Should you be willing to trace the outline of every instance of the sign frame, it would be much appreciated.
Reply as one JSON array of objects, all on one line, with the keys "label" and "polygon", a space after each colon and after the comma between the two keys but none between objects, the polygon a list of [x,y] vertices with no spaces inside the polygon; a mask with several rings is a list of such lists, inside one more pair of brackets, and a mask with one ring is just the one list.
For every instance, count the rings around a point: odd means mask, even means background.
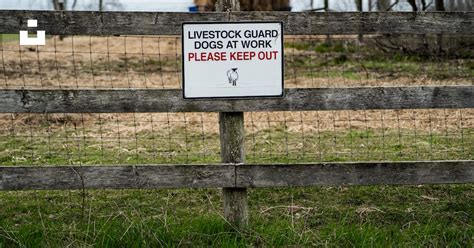
[{"label": "sign frame", "polygon": [[[181,74],[182,78],[182,93],[183,99],[188,100],[200,100],[221,99],[219,100],[228,99],[261,99],[263,98],[268,99],[283,98],[285,95],[285,89],[284,84],[285,78],[285,71],[284,36],[284,22],[282,21],[271,20],[267,21],[262,20],[260,21],[196,21],[182,22],[181,27],[181,48],[182,56],[181,54],[182,62],[182,70]],[[184,26],[187,25],[210,24],[251,24],[254,23],[262,24],[269,23],[273,24],[277,23],[281,25],[281,89],[281,95],[264,95],[242,96],[221,96],[199,97],[186,97],[185,92],[185,66],[184,37]]]}]

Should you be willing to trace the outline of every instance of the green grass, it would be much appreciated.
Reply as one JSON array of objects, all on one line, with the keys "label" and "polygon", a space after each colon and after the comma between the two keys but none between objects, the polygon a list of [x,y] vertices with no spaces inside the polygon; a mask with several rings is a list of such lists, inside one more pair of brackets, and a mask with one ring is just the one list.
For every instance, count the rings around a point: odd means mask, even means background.
[{"label": "green grass", "polygon": [[[289,246],[370,247],[474,247],[474,185],[381,186],[284,188],[280,189],[249,189],[250,225],[247,230],[235,230],[222,219],[221,191],[217,189],[181,190],[89,190],[0,192],[0,247],[205,247],[246,247],[250,246],[285,247]],[[5,129],[0,140],[0,166],[91,164],[197,163],[216,163],[220,162],[218,134],[194,133],[182,128],[175,128],[168,133],[159,130],[138,132],[134,135],[100,139],[98,132],[91,127],[72,127],[71,121],[65,120],[66,129],[46,123],[33,124],[33,131],[25,125],[15,126],[15,131],[22,134],[13,136]],[[246,135],[247,161],[251,163],[279,163],[363,161],[385,161],[474,159],[474,129],[463,128],[463,134],[400,129],[351,128],[344,130],[299,133],[287,131],[287,126],[279,125]],[[358,48],[351,43],[316,43],[293,42],[284,45],[297,50],[312,50],[313,56],[289,56],[286,60],[288,68],[295,68],[298,74],[309,77],[358,79],[366,76],[364,71],[395,77],[420,75],[420,69],[428,70],[430,78],[447,78],[467,75],[451,70],[448,63],[430,61],[430,58],[408,55],[365,54],[364,48],[357,53]],[[142,60],[138,57],[131,57],[111,64],[102,61],[93,65],[97,73],[108,70],[121,71],[126,67],[132,71],[171,71],[180,66],[173,60]],[[474,72],[472,61],[460,63],[461,70],[472,76]],[[18,35],[3,35],[4,41],[18,39]],[[91,70],[87,62],[79,66]],[[293,77],[290,70],[286,77]]]},{"label": "green grass", "polygon": [[[284,46],[292,52],[296,51],[296,53],[287,53],[286,66],[287,69],[286,78],[290,79],[294,77],[294,73],[312,78],[333,78],[340,77],[352,80],[362,79],[371,76],[395,78],[404,77],[416,77],[423,76],[430,79],[439,80],[460,77],[468,79],[474,77],[474,71],[472,67],[472,54],[459,55],[459,57],[450,58],[431,56],[410,54],[394,51],[389,53],[378,50],[373,43],[368,41],[359,45],[354,42],[348,42],[347,40],[313,41],[302,40],[300,41],[286,42]],[[453,68],[453,64],[456,64],[456,68]]]},{"label": "green grass", "polygon": [[[19,33],[15,33],[17,34],[0,34],[0,37],[3,42],[6,42],[19,41]],[[30,33],[29,36],[31,37],[35,37],[36,34],[34,33]],[[49,35],[46,35],[46,39],[49,39],[53,36]]]},{"label": "green grass", "polygon": [[204,190],[100,190],[76,191],[0,192],[2,211],[0,215],[0,244],[6,247],[16,246],[35,247],[93,246],[104,247],[209,246],[237,247],[242,246],[322,246],[339,247],[355,246],[359,247],[374,246],[443,246],[468,247],[473,245],[474,185],[456,185],[452,186],[422,186],[332,187],[272,189],[249,190],[250,226],[248,230],[236,231],[225,222],[220,215],[221,209],[220,191],[212,189]]},{"label": "green grass", "polygon": [[[107,247],[144,247],[207,246],[230,247],[261,246],[294,246],[365,247],[401,246],[468,247],[474,245],[474,185],[402,186],[381,186],[356,187],[324,187],[265,189],[253,189],[249,191],[250,227],[246,230],[237,231],[227,224],[221,216],[221,191],[217,189],[184,190],[93,190],[0,192],[0,247],[82,247],[86,246]],[[464,137],[446,136],[440,133],[409,135],[408,130],[350,130],[346,132],[321,132],[317,134],[308,133],[302,137],[300,133],[286,132],[282,125],[270,129],[248,134],[246,141],[248,161],[257,163],[268,162],[358,161],[377,160],[454,159],[474,159],[472,130],[464,130]],[[177,129],[172,132],[178,136],[187,136],[188,143],[181,139],[164,140],[167,133],[155,132],[154,136],[158,145],[154,148],[149,132],[138,133],[138,140],[124,138],[119,149],[114,143],[77,139],[52,143],[47,140],[11,139],[0,142],[0,163],[7,166],[32,164],[161,163],[215,163],[219,161],[217,134],[206,134],[204,145],[200,135]],[[53,140],[62,136],[62,132],[52,132]],[[70,129],[69,137],[82,137]],[[154,156],[156,149],[167,156]],[[204,150],[209,152],[207,157],[200,155]],[[69,159],[64,155],[69,152]]]},{"label": "green grass", "polygon": [[19,40],[19,34],[0,34],[0,37],[3,42],[15,41]]},{"label": "green grass", "polygon": [[[286,132],[283,124],[274,128],[247,134],[246,143],[247,162],[258,163],[274,163],[354,161],[372,161],[441,160],[474,159],[474,145],[472,141],[474,130],[464,129],[463,135],[438,132],[428,133],[420,131],[416,133],[412,130],[368,129],[358,129],[334,132],[326,131],[305,133],[297,132]],[[217,134],[207,134],[191,133],[177,127],[173,132],[172,136],[168,136],[168,132],[140,132],[134,137],[125,136],[118,138],[101,140],[100,136],[92,137],[84,137],[81,130],[71,130],[67,132],[53,131],[50,136],[30,135],[16,137],[4,138],[0,143],[0,165],[35,165],[48,164],[53,165],[76,164],[110,164],[187,163],[191,164],[202,163],[219,163],[220,159],[219,150],[219,138]]]}]

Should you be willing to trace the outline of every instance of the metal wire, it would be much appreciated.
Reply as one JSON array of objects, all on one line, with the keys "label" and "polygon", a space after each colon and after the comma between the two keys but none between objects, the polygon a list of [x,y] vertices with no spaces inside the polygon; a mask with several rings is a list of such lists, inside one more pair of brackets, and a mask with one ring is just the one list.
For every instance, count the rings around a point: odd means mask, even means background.
[{"label": "metal wire", "polygon": [[[434,110],[305,111],[289,112],[254,112],[245,114],[247,161],[252,163],[277,162],[288,163],[330,161],[376,161],[474,159],[474,111],[470,109],[441,109]],[[0,165],[130,164],[159,163],[216,163],[220,162],[218,118],[216,113],[88,114],[0,114]],[[359,37],[355,36],[291,36],[286,38],[285,82],[287,88],[420,85],[473,85],[472,50],[457,49],[462,42],[472,42],[472,37],[444,37],[442,49],[426,47],[433,46],[431,37],[423,36],[408,37],[372,36]],[[9,41],[0,36],[2,89],[53,89],[84,88],[105,89],[114,88],[181,89],[181,40],[174,36],[112,36],[94,37],[86,36],[50,37],[46,46],[18,47],[17,41]],[[424,54],[430,51],[435,53],[428,57]]]}]

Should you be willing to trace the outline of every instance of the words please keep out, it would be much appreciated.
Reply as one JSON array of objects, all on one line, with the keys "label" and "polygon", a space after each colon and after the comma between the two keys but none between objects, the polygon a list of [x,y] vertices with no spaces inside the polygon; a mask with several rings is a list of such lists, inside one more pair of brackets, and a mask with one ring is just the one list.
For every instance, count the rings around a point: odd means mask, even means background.
[{"label": "words please keep out", "polygon": [[184,99],[207,98],[262,97],[282,97],[284,93],[284,62],[283,23],[278,21],[265,21],[243,22],[237,21],[233,22],[183,22],[181,35],[182,41],[182,72],[183,94]]},{"label": "words please keep out", "polygon": [[[279,36],[278,30],[204,30],[202,31],[188,31],[186,35],[189,41],[192,41],[195,50],[201,50],[202,52],[193,51],[186,54],[187,61],[193,62],[208,61],[244,61],[257,60],[262,61],[277,60],[279,53],[279,51],[271,49],[276,40]],[[241,50],[245,50],[247,49],[253,51],[238,51]],[[225,49],[227,51],[222,51],[221,49]],[[257,50],[262,49],[262,51]]]}]

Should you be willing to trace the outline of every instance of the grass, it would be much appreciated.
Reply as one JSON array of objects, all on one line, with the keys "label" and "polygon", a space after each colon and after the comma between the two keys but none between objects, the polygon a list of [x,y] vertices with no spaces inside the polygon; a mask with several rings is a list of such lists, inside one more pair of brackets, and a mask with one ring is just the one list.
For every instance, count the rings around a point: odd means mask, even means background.
[{"label": "grass", "polygon": [[[460,77],[468,79],[474,77],[474,71],[472,68],[472,53],[459,55],[459,58],[449,58],[433,56],[427,56],[423,54],[406,54],[395,51],[389,53],[374,49],[375,45],[371,43],[358,45],[354,42],[349,42],[345,40],[317,41],[311,41],[300,40],[291,42],[287,41],[284,46],[292,52],[287,54],[286,65],[287,70],[286,77],[288,79],[294,78],[294,73],[312,78],[333,78],[340,77],[352,80],[362,79],[371,75],[395,77],[420,77],[421,75],[429,79],[438,80],[442,80],[456,77]],[[453,64],[457,64],[458,68],[453,68]]]},{"label": "grass", "polygon": [[6,42],[11,41],[15,41],[19,40],[19,34],[0,34],[0,37],[2,41]]},{"label": "grass", "polygon": [[[246,138],[246,145],[247,161],[253,163],[276,163],[354,161],[385,161],[474,159],[474,145],[472,141],[472,135],[474,131],[468,128],[464,129],[463,134],[443,133],[436,132],[430,133],[419,131],[415,133],[411,130],[403,130],[377,129],[337,131],[326,131],[306,133],[296,132],[288,132],[283,125],[248,134]],[[35,165],[48,164],[53,165],[76,164],[118,164],[179,163],[193,164],[200,163],[220,163],[218,134],[210,134],[190,133],[183,129],[175,129],[172,136],[168,137],[166,132],[151,133],[147,131],[139,133],[134,137],[127,137],[102,139],[98,137],[83,137],[80,131],[70,130],[66,133],[58,131],[53,131],[50,136],[33,135],[4,138],[0,143],[0,165]]]},{"label": "grass", "polygon": [[[258,246],[327,246],[331,247],[432,246],[468,247],[474,245],[474,185],[400,186],[382,186],[356,187],[324,187],[269,189],[253,189],[249,190],[250,226],[247,230],[237,231],[227,224],[221,215],[221,191],[217,189],[181,190],[93,190],[0,192],[0,247],[81,247],[86,246],[109,247],[143,247],[208,246],[231,247]],[[249,162],[278,162],[384,160],[441,159],[474,159],[471,130],[465,130],[464,138],[437,133],[425,134],[420,131],[416,139],[402,131],[401,138],[398,131],[373,129],[342,132],[321,132],[317,135],[309,134],[302,138],[300,133],[286,132],[284,125],[248,134],[246,143]],[[120,162],[125,163],[214,163],[219,161],[219,154],[209,152],[208,158],[198,155],[206,149],[214,152],[219,147],[217,134],[206,134],[204,145],[198,134],[188,133],[187,146],[183,140],[173,140],[171,144],[161,141],[158,150],[170,156],[153,156],[154,150],[148,132],[138,134],[142,139],[128,143],[124,138],[121,149],[109,143],[103,151],[100,144],[89,139],[85,145],[82,140],[76,140],[67,145],[54,145],[49,148],[56,152],[47,158],[49,152],[47,140],[33,142],[16,138],[0,143],[1,165],[13,165],[12,154],[27,154],[21,161],[16,158],[15,164],[114,163]],[[176,129],[172,132],[177,135],[184,135],[185,130]],[[165,134],[157,132],[155,138],[165,138]],[[68,146],[71,160],[65,159]],[[61,134],[52,132],[52,137],[57,137]],[[302,139],[306,145],[299,145]]]},{"label": "grass", "polygon": [[239,232],[231,228],[220,215],[220,190],[107,190],[71,191],[64,192],[52,191],[1,193],[0,243],[7,247],[16,246],[35,247],[92,246],[109,247],[208,246],[236,247],[243,246],[325,246],[336,247],[359,246],[445,246],[468,247],[473,245],[474,186],[470,185],[448,186],[418,186],[338,187],[267,189],[249,190],[250,216],[250,229]]},{"label": "grass", "polygon": [[[18,41],[19,41],[19,33],[15,34],[0,34],[0,37],[3,42]],[[30,31],[29,36],[30,37],[36,37],[36,33],[31,33]],[[46,39],[50,39],[51,37],[50,35],[46,35]]]},{"label": "grass", "polygon": [[[78,85],[92,83],[90,87],[115,85],[121,87],[143,87],[145,83],[158,87],[165,82],[166,86],[179,87],[181,83],[179,76],[181,65],[177,48],[163,40],[161,46],[171,46],[170,50],[177,50],[173,53],[161,51],[157,54],[157,44],[142,50],[139,42],[129,41],[133,52],[125,54],[122,40],[115,42],[111,54],[90,50],[88,37],[77,37],[74,42],[77,52],[74,56],[74,62],[70,53],[72,43],[68,38],[64,41],[57,41],[57,47],[44,46],[38,54],[35,48],[27,49],[22,53],[21,62],[19,58],[18,47],[11,42],[5,46],[4,60],[6,68],[0,68],[0,74],[5,74],[5,85],[14,86],[30,83],[34,85],[63,86],[68,85],[72,87],[78,78]],[[382,83],[401,83],[397,79],[412,79],[418,83],[433,80],[440,84],[464,84],[472,82],[474,75],[472,51],[451,51],[447,54],[429,56],[422,54],[414,54],[395,51],[385,52],[378,48],[370,37],[361,44],[354,39],[345,40],[335,39],[329,41],[321,40],[301,40],[290,38],[285,41],[285,77],[289,86],[295,83],[290,80],[306,81],[310,79],[320,80],[325,79],[348,79],[353,84],[364,84],[368,83],[372,86]],[[7,43],[18,38],[18,34],[4,34],[3,39]],[[60,51],[57,56],[50,52],[55,50]],[[40,64],[36,61],[38,56],[42,58]],[[455,57],[447,55],[459,53]],[[99,41],[94,37],[93,42]],[[102,40],[102,45],[107,41]],[[149,46],[153,45],[145,42]]]},{"label": "grass", "polygon": [[[88,190],[0,192],[0,247],[144,247],[210,246],[225,247],[269,246],[386,247],[474,247],[474,185],[453,185],[381,186],[288,188],[278,189],[249,189],[250,225],[247,230],[234,230],[222,217],[221,189],[145,190]],[[216,163],[220,162],[218,134],[211,132],[198,133],[182,128],[174,128],[169,131],[144,129],[130,133],[123,132],[133,127],[120,124],[120,131],[109,123],[78,125],[71,119],[59,120],[60,124],[37,122],[33,119],[19,125],[8,122],[7,127],[1,130],[0,149],[0,166],[26,166],[82,164],[203,163]],[[288,126],[272,124],[271,128],[249,132],[246,137],[247,161],[251,163],[276,163],[362,161],[385,161],[474,159],[474,129],[463,126],[463,132],[439,129],[432,132],[400,128],[340,128],[332,131],[322,130],[301,132],[288,130]],[[291,42],[284,45],[299,52],[304,51],[310,54],[287,54],[287,78],[302,75],[309,78],[344,78],[355,80],[369,76],[406,77],[421,76],[438,79],[474,76],[473,64],[468,53],[467,59],[456,64],[461,70],[453,70],[452,61],[436,61],[428,57],[409,55],[373,53],[351,43],[335,42],[330,43]],[[173,71],[181,66],[173,59],[144,59],[139,56],[129,55],[111,63],[104,58],[94,60],[94,64],[86,60],[77,62],[77,71],[97,75],[110,72],[122,72],[126,69],[136,73]],[[17,40],[19,35],[2,35],[4,41]],[[54,68],[54,61],[46,60],[42,66]],[[16,133],[11,135],[10,128]]]}]

